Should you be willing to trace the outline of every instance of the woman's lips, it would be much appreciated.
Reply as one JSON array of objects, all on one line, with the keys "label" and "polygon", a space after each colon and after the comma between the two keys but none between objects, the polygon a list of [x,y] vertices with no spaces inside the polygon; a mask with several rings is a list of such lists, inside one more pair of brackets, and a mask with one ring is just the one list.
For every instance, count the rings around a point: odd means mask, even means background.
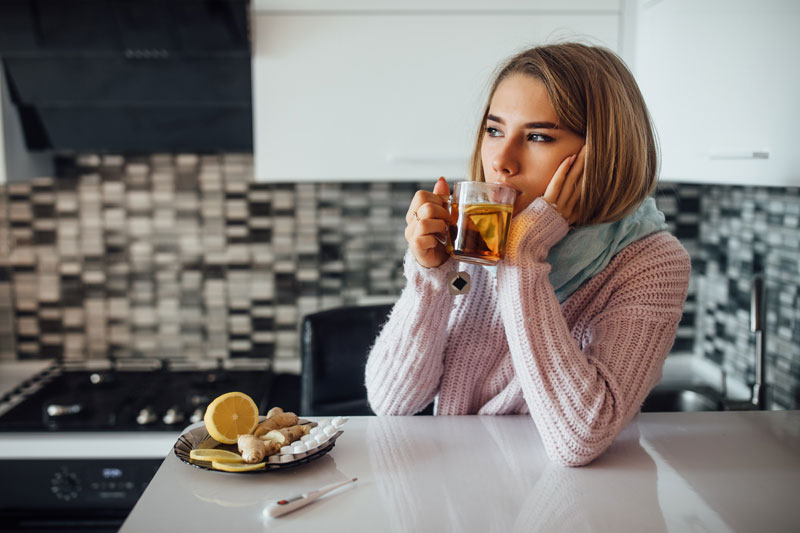
[{"label": "woman's lips", "polygon": [[496,181],[498,182],[493,182],[493,183],[515,190],[518,196],[520,195],[522,191],[516,186],[508,182],[504,181]]}]

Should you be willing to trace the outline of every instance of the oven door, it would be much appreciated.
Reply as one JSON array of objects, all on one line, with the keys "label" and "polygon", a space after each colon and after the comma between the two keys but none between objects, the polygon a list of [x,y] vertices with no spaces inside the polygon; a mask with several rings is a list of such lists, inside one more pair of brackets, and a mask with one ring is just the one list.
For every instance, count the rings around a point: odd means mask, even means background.
[{"label": "oven door", "polygon": [[178,434],[137,434],[112,432],[103,434],[90,433],[76,434],[55,433],[27,434],[0,434],[0,470],[3,474],[3,480],[0,484],[0,531],[117,531],[121,526],[177,439]]},{"label": "oven door", "polygon": [[4,474],[5,481],[0,484],[0,531],[17,531],[100,530],[117,531],[156,472],[163,459],[137,459],[110,458],[104,459],[0,460],[0,469]]}]

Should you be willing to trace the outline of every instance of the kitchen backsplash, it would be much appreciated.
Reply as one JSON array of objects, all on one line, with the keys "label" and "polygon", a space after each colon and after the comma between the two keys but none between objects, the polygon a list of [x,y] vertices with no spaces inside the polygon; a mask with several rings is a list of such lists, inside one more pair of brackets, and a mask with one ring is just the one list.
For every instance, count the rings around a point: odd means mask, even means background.
[{"label": "kitchen backsplash", "polygon": [[244,155],[202,156],[194,155],[131,157],[89,155],[60,163],[59,179],[46,178],[6,185],[6,213],[14,243],[0,282],[0,314],[3,318],[2,343],[4,357],[81,359],[138,357],[183,358],[271,357],[298,365],[298,321],[306,312],[382,298],[385,302],[397,294],[403,283],[400,273],[403,246],[402,225],[407,202],[415,188],[413,184],[254,184],[252,158]]},{"label": "kitchen backsplash", "polygon": [[[85,155],[59,161],[57,177],[5,185],[0,203],[0,359],[61,358],[68,360],[104,358],[192,358],[265,357],[290,370],[299,371],[298,323],[305,314],[342,305],[392,301],[405,284],[401,264],[406,245],[403,235],[404,215],[415,190],[432,184],[407,182],[270,184],[254,183],[252,157],[240,154],[206,155],[183,154],[134,157]],[[739,377],[752,373],[749,358],[732,355],[749,349],[739,326],[726,329],[748,304],[739,293],[729,303],[722,291],[750,281],[742,259],[724,260],[733,240],[719,237],[728,228],[739,236],[738,259],[751,243],[743,239],[730,204],[738,197],[751,198],[752,241],[762,248],[771,291],[790,284],[794,300],[770,301],[770,328],[780,334],[770,336],[769,348],[791,356],[771,360],[783,374],[777,405],[795,406],[800,363],[797,315],[787,316],[786,309],[797,309],[797,246],[793,246],[794,274],[784,265],[787,255],[772,256],[776,243],[760,235],[761,227],[797,227],[797,191],[785,196],[767,190],[715,187],[711,198],[705,186],[666,184],[655,196],[671,227],[693,257],[695,273],[673,352],[700,350]],[[710,322],[723,335],[704,337]],[[775,268],[786,274],[786,283],[771,275]],[[792,332],[786,343],[793,352],[780,345],[788,327]],[[710,307],[709,291],[719,299]]]},{"label": "kitchen backsplash", "polygon": [[766,282],[766,341],[767,359],[766,380],[771,385],[773,402],[776,407],[798,409],[800,404],[800,188],[773,188],[704,186],[701,195],[699,238],[699,254],[696,258],[697,290],[696,352],[721,366],[727,374],[746,383],[754,382],[755,338],[750,331],[751,282],[754,274],[761,272]]}]

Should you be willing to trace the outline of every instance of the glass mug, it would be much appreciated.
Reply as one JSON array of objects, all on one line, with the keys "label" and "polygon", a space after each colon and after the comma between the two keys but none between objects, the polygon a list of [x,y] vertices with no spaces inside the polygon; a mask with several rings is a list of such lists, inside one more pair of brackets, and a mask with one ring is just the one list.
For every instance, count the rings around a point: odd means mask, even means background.
[{"label": "glass mug", "polygon": [[449,226],[444,244],[448,252],[453,259],[464,262],[490,266],[498,263],[504,253],[517,191],[507,186],[479,181],[462,181],[456,183],[450,201],[450,213]]}]

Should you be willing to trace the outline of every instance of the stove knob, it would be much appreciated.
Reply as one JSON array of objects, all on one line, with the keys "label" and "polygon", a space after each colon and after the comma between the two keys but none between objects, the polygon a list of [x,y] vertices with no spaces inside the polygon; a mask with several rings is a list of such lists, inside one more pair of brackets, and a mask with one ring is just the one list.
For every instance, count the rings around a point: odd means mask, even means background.
[{"label": "stove knob", "polygon": [[200,405],[207,405],[213,399],[210,395],[206,394],[192,394],[189,400],[191,405],[197,406]]},{"label": "stove knob", "polygon": [[89,379],[92,385],[107,385],[111,384],[115,381],[113,375],[109,373],[103,372],[95,372],[90,374]]},{"label": "stove knob", "polygon": [[76,499],[81,489],[81,484],[80,479],[77,474],[70,472],[66,469],[62,469],[53,476],[51,480],[51,492],[59,499],[65,501],[70,501]]},{"label": "stove knob", "polygon": [[172,425],[181,422],[185,419],[185,415],[178,406],[173,406],[167,410],[162,420],[166,425]]},{"label": "stove knob", "polygon": [[191,423],[196,423],[203,420],[204,419],[204,415],[205,409],[203,408],[198,408],[193,411],[193,412],[190,418]]},{"label": "stove knob", "polygon": [[139,413],[136,419],[137,423],[142,426],[151,424],[157,420],[157,415],[152,407],[144,407]]},{"label": "stove knob", "polygon": [[53,418],[80,414],[83,410],[83,405],[79,403],[66,405],[62,404],[49,404],[46,409],[47,415]]}]

